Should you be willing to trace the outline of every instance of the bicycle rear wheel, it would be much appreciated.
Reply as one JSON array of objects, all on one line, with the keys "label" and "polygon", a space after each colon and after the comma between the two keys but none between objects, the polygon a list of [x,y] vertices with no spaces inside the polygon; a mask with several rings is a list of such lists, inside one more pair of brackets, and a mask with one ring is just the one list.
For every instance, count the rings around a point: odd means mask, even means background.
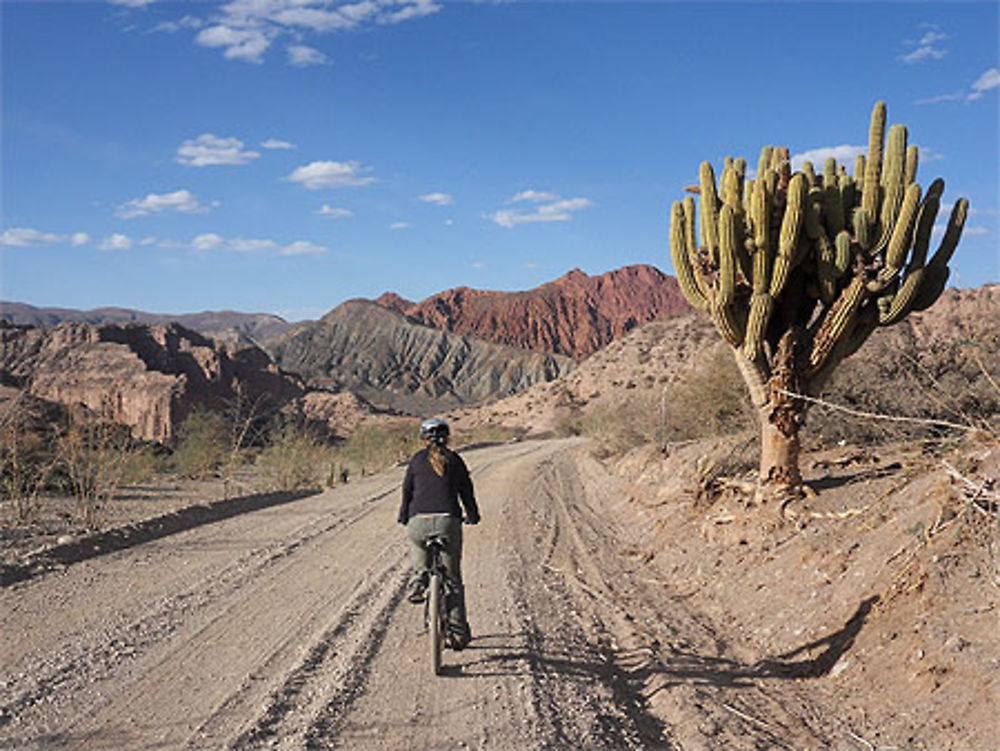
[{"label": "bicycle rear wheel", "polygon": [[441,667],[444,635],[442,579],[438,572],[431,575],[428,590],[428,605],[429,621],[428,628],[430,643],[431,661],[434,675],[439,675]]}]

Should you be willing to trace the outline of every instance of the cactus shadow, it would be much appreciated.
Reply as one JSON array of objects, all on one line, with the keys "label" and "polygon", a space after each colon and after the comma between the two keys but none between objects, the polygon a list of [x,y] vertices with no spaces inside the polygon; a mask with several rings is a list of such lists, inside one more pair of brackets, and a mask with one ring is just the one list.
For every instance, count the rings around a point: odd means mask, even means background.
[{"label": "cactus shadow", "polygon": [[827,675],[854,644],[878,598],[873,596],[862,601],[854,613],[840,629],[790,651],[749,664],[728,658],[703,655],[692,651],[676,650],[653,659],[647,655],[636,654],[632,657],[636,663],[631,671],[635,676],[656,681],[657,685],[647,696],[681,685],[705,685],[721,688],[750,688],[763,679],[795,680],[817,678]]}]

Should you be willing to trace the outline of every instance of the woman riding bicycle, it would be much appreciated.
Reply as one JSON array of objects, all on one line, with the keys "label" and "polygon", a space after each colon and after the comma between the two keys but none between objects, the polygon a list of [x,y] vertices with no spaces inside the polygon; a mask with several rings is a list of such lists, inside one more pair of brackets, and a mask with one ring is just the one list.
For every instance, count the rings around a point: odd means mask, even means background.
[{"label": "woman riding bicycle", "polygon": [[463,649],[472,639],[467,617],[461,571],[463,507],[467,524],[477,524],[480,518],[468,469],[459,455],[447,448],[450,427],[441,419],[428,419],[420,425],[420,435],[426,442],[426,447],[411,457],[403,483],[402,500],[398,521],[406,526],[411,545],[412,572],[409,600],[416,603],[423,602],[428,582],[429,555],[426,543],[430,537],[441,537],[445,542],[442,562],[448,582],[448,643],[454,649]]}]

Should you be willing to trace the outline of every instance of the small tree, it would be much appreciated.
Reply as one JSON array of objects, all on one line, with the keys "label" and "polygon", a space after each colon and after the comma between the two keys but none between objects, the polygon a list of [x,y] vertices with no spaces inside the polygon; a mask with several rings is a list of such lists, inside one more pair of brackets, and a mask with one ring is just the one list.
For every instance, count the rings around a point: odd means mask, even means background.
[{"label": "small tree", "polygon": [[225,419],[219,414],[200,407],[195,407],[179,427],[177,443],[174,453],[174,464],[181,475],[194,479],[205,479],[213,475],[229,457],[229,438]]},{"label": "small tree", "polygon": [[97,526],[97,512],[108,502],[124,481],[129,471],[132,458],[139,449],[132,439],[127,427],[104,420],[92,414],[81,406],[71,409],[67,430],[58,438],[58,451],[59,463],[67,478],[70,490],[76,500],[81,519],[90,529]]},{"label": "small tree", "polygon": [[53,450],[55,428],[42,413],[42,407],[31,400],[25,391],[18,391],[16,395],[0,402],[0,497],[3,501],[12,503],[17,518],[22,521],[28,518],[37,506],[39,495],[53,474],[56,461]]},{"label": "small tree", "polygon": [[707,311],[734,353],[760,424],[761,448],[759,479],[764,492],[799,488],[799,434],[809,403],[801,397],[817,395],[839,362],[856,351],[877,327],[899,323],[910,311],[927,309],[943,292],[949,273],[948,265],[957,244],[969,209],[966,198],[956,201],[937,253],[927,262],[930,239],[945,183],[940,178],[932,182],[923,196],[917,180],[918,147],[907,145],[907,128],[901,124],[890,127],[885,151],[886,105],[878,101],[872,114],[867,156],[857,156],[852,176],[831,157],[820,176],[808,161],[793,175],[787,148],[763,147],[755,179],[746,179],[746,160],[726,158],[719,187],[709,162],[700,164],[700,184],[689,191],[699,195],[700,213],[697,221],[692,196],[672,205],[670,237],[671,252],[680,287],[692,306]]}]

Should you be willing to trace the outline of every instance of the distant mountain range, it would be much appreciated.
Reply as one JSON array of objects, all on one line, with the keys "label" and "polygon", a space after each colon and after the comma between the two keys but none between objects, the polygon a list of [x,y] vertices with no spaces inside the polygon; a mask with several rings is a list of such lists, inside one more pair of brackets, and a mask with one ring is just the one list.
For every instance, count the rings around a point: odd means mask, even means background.
[{"label": "distant mountain range", "polygon": [[187,314],[160,314],[115,307],[104,307],[88,310],[81,310],[52,307],[37,307],[24,303],[0,301],[0,318],[16,325],[45,326],[54,326],[61,323],[124,324],[132,323],[153,325],[175,322],[186,328],[216,339],[229,340],[236,338],[257,342],[272,338],[289,328],[292,324],[275,315],[260,313],[243,313],[232,311],[209,311]]},{"label": "distant mountain range", "polygon": [[[440,292],[420,302],[411,302],[389,291],[374,301],[379,306],[404,315],[410,322],[440,330],[474,337],[505,346],[564,355],[580,360],[623,334],[648,321],[667,318],[690,311],[674,278],[649,265],[633,265],[591,277],[576,268],[554,281],[526,291],[506,292],[460,287]],[[63,308],[42,308],[15,302],[0,302],[0,318],[19,325],[50,326],[65,322],[158,324],[172,322],[216,339],[249,341],[269,348],[289,332],[304,329],[315,322],[292,323],[271,314],[218,311],[173,315],[110,307],[83,311]]]},{"label": "distant mountain range", "polygon": [[[128,412],[138,434],[169,441],[175,419],[166,420],[164,425],[139,427],[139,422],[159,419],[142,406],[148,384],[160,379],[157,413],[162,415],[179,387],[171,380],[184,371],[177,363],[191,360],[189,352],[199,351],[196,360],[218,358],[221,363],[241,352],[256,351],[266,362],[255,363],[254,372],[274,368],[264,352],[284,371],[300,376],[305,383],[328,394],[349,392],[378,408],[420,414],[442,411],[505,397],[570,372],[575,363],[641,324],[688,311],[675,280],[651,266],[631,266],[592,277],[576,269],[554,281],[524,292],[483,291],[462,287],[442,292],[416,304],[389,292],[375,300],[352,300],[341,304],[318,321],[290,323],[274,315],[216,311],[171,316],[113,307],[84,311],[0,302],[0,341],[0,376],[32,387],[38,396],[80,399],[81,379],[58,365],[62,359],[89,373],[85,402],[101,404],[100,373],[112,370],[130,374],[115,386],[115,394],[130,394]],[[199,403],[208,398],[197,385],[204,378],[188,372],[183,405]],[[27,343],[54,356],[23,358],[19,353]],[[174,339],[181,343],[176,354],[163,354]],[[138,342],[164,341],[149,349],[148,357]],[[128,341],[131,351],[110,346]],[[39,375],[44,364],[45,389]],[[239,380],[252,377],[246,370]]]}]

